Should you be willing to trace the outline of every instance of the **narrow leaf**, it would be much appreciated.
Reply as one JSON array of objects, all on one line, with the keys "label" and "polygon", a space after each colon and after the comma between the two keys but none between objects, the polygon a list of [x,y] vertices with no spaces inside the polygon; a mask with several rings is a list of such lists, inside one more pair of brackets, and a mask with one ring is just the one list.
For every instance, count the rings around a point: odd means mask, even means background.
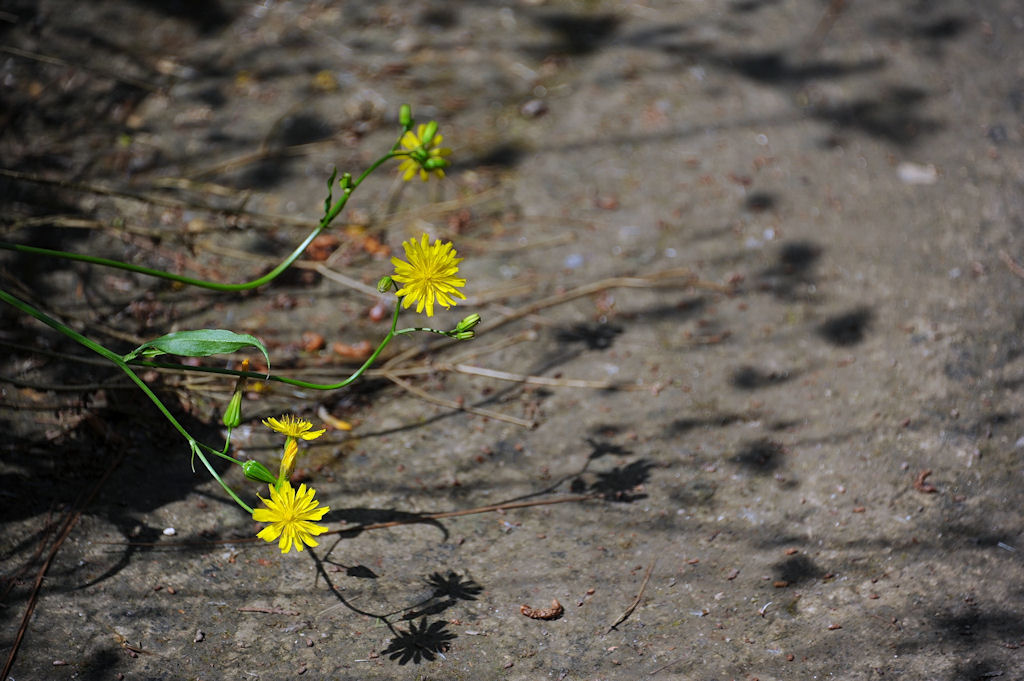
[{"label": "narrow leaf", "polygon": [[328,194],[325,200],[324,211],[325,216],[329,214],[333,203],[333,185],[338,172],[337,166],[333,170],[327,182]]},{"label": "narrow leaf", "polygon": [[188,330],[171,333],[145,343],[123,357],[127,363],[139,356],[152,357],[167,354],[188,357],[202,357],[235,352],[245,347],[254,346],[264,355],[269,369],[270,361],[267,349],[259,339],[249,334],[239,334],[228,330],[218,329],[201,329],[199,330]]}]

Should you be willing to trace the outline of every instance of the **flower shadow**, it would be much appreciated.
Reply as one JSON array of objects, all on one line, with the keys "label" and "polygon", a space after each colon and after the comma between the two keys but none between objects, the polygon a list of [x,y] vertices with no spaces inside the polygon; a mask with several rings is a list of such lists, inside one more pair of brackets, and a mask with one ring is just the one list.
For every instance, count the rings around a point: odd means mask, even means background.
[{"label": "flower shadow", "polygon": [[[381,654],[402,665],[432,661],[439,657],[443,659],[452,642],[458,636],[446,628],[448,622],[439,619],[429,623],[428,616],[439,614],[463,600],[473,601],[484,591],[483,587],[471,578],[461,576],[453,571],[431,573],[425,579],[426,586],[431,589],[430,595],[415,605],[405,607],[393,612],[374,612],[357,607],[334,582],[327,569],[327,565],[340,565],[320,556],[311,548],[309,554],[315,566],[319,578],[324,580],[329,590],[342,605],[354,613],[374,619],[388,628],[394,636]],[[400,614],[399,622],[409,622],[408,629],[398,628],[392,618]],[[350,577],[369,577],[363,574],[354,575],[349,568],[346,575]],[[378,577],[371,572],[372,578]]]},{"label": "flower shadow", "polygon": [[478,584],[471,578],[464,578],[450,570],[447,575],[443,575],[439,572],[432,573],[426,580],[428,585],[434,588],[434,597],[446,597],[452,601],[463,600],[476,600],[477,596],[483,592],[483,587]]},{"label": "flower shadow", "polygon": [[431,662],[439,656],[443,658],[445,653],[456,635],[446,629],[447,623],[442,620],[437,620],[429,624],[424,616],[419,623],[411,622],[408,630],[395,629],[396,636],[391,640],[387,648],[381,653],[402,666],[411,662],[418,664],[425,660]]},{"label": "flower shadow", "polygon": [[638,460],[627,465],[616,467],[610,471],[599,473],[598,478],[590,487],[592,493],[601,494],[607,501],[630,502],[648,497],[643,491],[643,486],[650,477],[650,471],[654,466],[650,461]]}]

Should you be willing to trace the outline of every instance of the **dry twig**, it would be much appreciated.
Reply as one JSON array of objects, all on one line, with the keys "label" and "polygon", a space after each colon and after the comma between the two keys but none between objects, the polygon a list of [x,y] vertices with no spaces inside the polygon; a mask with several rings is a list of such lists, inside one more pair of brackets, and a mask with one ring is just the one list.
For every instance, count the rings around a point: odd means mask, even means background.
[{"label": "dry twig", "polygon": [[383,376],[405,390],[425,401],[449,408],[503,421],[527,428],[532,428],[536,426],[536,421],[522,419],[497,412],[465,405],[459,402],[438,397],[413,385],[390,372],[384,372]]},{"label": "dry twig", "polygon": [[652,560],[647,569],[645,575],[639,590],[634,600],[630,605],[610,627],[605,633],[609,633],[613,630],[620,624],[630,617],[638,606],[641,600],[649,581],[656,562]]},{"label": "dry twig", "polygon": [[253,607],[239,607],[235,609],[239,612],[243,612],[280,615],[297,616],[302,613],[298,611],[292,611],[275,608]]},{"label": "dry twig", "polygon": [[1002,250],[998,253],[1000,258],[1012,273],[1024,279],[1024,268],[1019,264],[1005,251]]},{"label": "dry twig", "polygon": [[66,513],[60,530],[46,558],[37,572],[27,604],[6,661],[0,673],[0,680],[8,678],[40,595],[44,579],[57,553],[76,525],[84,508],[90,504],[115,468],[119,465],[122,455],[118,454],[112,458],[110,464],[88,493],[82,498]]},{"label": "dry twig", "polygon": [[[600,498],[600,494],[584,494],[529,501],[507,502],[459,510],[417,515],[396,520],[357,525],[331,530],[319,536],[355,533],[390,528],[436,520],[477,514],[567,503],[576,503]],[[258,537],[246,537],[242,538],[219,540],[165,542],[94,542],[98,544],[139,547],[158,547],[162,548],[257,543],[262,542]],[[276,546],[276,544],[263,542],[262,545],[267,547]]]}]

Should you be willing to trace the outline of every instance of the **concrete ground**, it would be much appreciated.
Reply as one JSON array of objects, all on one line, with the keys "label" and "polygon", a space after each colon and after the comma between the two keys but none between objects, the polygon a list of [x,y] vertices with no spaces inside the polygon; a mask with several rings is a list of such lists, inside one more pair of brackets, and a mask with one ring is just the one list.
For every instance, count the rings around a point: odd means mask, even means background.
[{"label": "concrete ground", "polygon": [[[231,282],[256,277],[296,246],[320,216],[331,168],[357,173],[394,143],[399,104],[438,122],[454,163],[445,181],[401,183],[392,163],[370,178],[304,265],[253,294],[222,294],[179,288],[121,271],[2,252],[0,285],[120,352],[171,330],[217,326],[260,336],[280,374],[337,380],[387,328],[373,287],[404,240],[425,232],[456,243],[469,300],[428,320],[441,329],[476,311],[485,321],[474,342],[429,346],[426,335],[396,339],[373,374],[349,389],[325,392],[253,385],[235,451],[275,465],[278,442],[258,421],[290,411],[318,423],[352,422],[310,445],[297,473],[331,509],[320,547],[289,556],[252,539],[257,527],[199,467],[193,474],[185,442],[116,370],[8,305],[1,308],[0,417],[3,421],[0,649],[16,649],[10,679],[673,679],[1018,679],[1024,666],[1023,406],[1024,12],[1016,1],[868,3],[817,0],[380,2],[13,2],[0,12],[4,241],[97,254]],[[212,443],[233,380],[148,371],[144,376],[190,429]],[[226,469],[226,479],[251,503],[261,489]],[[550,620],[522,614],[554,606],[562,612]],[[402,326],[429,321],[405,312]]]}]

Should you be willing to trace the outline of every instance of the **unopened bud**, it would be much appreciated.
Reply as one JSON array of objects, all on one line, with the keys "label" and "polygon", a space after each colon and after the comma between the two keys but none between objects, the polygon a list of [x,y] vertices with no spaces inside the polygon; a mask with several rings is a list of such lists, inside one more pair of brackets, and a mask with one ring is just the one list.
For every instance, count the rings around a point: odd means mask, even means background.
[{"label": "unopened bud", "polygon": [[481,321],[480,314],[474,313],[469,315],[459,322],[455,328],[456,333],[474,329]]},{"label": "unopened bud", "polygon": [[242,463],[242,469],[245,476],[248,479],[269,484],[276,484],[277,480],[263,464],[255,460],[250,460]]},{"label": "unopened bud", "polygon": [[222,421],[225,426],[231,429],[236,428],[241,422],[241,413],[242,391],[237,391],[231,397],[228,405],[225,410]]},{"label": "unopened bud", "polygon": [[421,139],[422,147],[429,148],[432,141],[437,132],[438,126],[437,121],[430,121],[424,126],[424,130]]},{"label": "unopened bud", "polygon": [[450,162],[445,158],[438,156],[431,156],[422,163],[422,167],[427,171],[444,169],[450,165]]},{"label": "unopened bud", "polygon": [[391,289],[393,284],[393,280],[391,276],[383,276],[379,281],[377,285],[377,289],[379,293],[386,293]]},{"label": "unopened bud", "polygon": [[411,127],[413,123],[413,121],[410,104],[402,104],[399,113],[399,122],[402,127],[407,129]]},{"label": "unopened bud", "polygon": [[473,339],[476,335],[475,331],[468,330],[466,331],[455,331],[448,333],[449,337],[453,338],[460,341]]},{"label": "unopened bud", "polygon": [[[224,425],[230,429],[237,427],[241,422],[241,404],[246,381],[246,377],[240,375],[237,380],[232,396],[222,418]],[[249,363],[249,359],[244,359],[239,370],[244,371],[248,371]]]}]

